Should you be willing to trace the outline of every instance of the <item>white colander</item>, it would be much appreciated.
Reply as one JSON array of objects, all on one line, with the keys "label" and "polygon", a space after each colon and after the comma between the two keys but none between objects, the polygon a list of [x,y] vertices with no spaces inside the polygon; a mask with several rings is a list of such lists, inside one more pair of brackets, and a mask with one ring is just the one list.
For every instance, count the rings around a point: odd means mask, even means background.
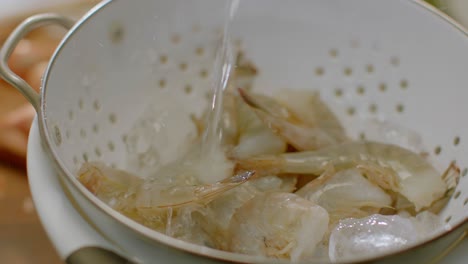
[{"label": "white colander", "polygon": [[[154,105],[166,121],[166,129],[150,143],[160,149],[161,159],[171,159],[186,135],[194,132],[190,119],[191,114],[199,115],[208,103],[206,94],[210,91],[214,56],[222,28],[225,0],[115,1],[102,2],[76,23],[58,15],[48,14],[36,16],[27,20],[14,31],[1,50],[0,75],[23,93],[37,109],[43,142],[61,175],[65,188],[85,216],[108,237],[112,238],[112,232],[106,229],[108,223],[116,221],[125,227],[123,232],[135,232],[154,245],[154,249],[203,262],[214,259],[235,262],[256,262],[259,258],[224,252],[176,240],[145,227],[119,214],[93,196],[74,177],[83,161],[103,161],[123,169],[127,166],[126,136],[148,105]],[[442,217],[453,229],[420,246],[388,256],[383,261],[401,261],[410,255],[422,263],[436,260],[465,236],[468,216],[468,126],[463,117],[468,111],[468,73],[468,33],[448,17],[420,1],[412,0],[332,0],[312,1],[251,0],[241,1],[233,26],[233,41],[259,69],[253,89],[267,94],[279,89],[316,89],[339,117],[351,137],[366,136],[368,119],[385,120],[420,133],[427,150],[440,170],[454,160],[463,169],[460,181]],[[70,29],[52,58],[43,79],[41,95],[37,95],[27,84],[8,69],[7,60],[13,49],[26,32],[45,24],[59,24]]]}]

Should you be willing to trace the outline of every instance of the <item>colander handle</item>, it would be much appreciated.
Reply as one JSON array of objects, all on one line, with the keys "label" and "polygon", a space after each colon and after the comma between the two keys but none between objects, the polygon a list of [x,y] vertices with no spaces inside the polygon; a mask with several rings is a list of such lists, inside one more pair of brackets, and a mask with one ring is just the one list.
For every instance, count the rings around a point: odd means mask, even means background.
[{"label": "colander handle", "polygon": [[36,28],[48,25],[57,24],[69,30],[75,23],[74,21],[66,17],[57,14],[47,13],[45,14],[40,14],[29,17],[16,27],[6,40],[0,50],[0,76],[6,81],[20,91],[34,107],[38,111],[40,107],[40,96],[29,84],[10,69],[8,65],[8,61],[13,51],[21,39],[27,34]]}]

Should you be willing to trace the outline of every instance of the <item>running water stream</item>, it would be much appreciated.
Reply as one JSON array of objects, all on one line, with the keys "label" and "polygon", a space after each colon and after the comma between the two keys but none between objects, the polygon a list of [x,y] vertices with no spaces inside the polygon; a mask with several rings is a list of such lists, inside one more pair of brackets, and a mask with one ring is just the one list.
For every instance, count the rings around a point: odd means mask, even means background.
[{"label": "running water stream", "polygon": [[202,143],[201,155],[209,155],[217,146],[221,144],[222,136],[222,131],[220,127],[223,107],[223,94],[228,85],[228,82],[235,63],[231,42],[231,25],[237,10],[239,2],[239,0],[229,0],[227,3],[221,46],[218,48],[214,64],[213,79],[212,88],[213,92],[207,126],[203,134]]}]

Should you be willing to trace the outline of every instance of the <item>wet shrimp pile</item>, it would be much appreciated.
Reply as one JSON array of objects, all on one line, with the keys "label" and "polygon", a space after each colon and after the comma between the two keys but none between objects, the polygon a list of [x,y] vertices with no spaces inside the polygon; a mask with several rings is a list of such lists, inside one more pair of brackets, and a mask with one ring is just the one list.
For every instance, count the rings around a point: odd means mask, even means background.
[{"label": "wet shrimp pile", "polygon": [[[297,261],[315,259],[337,261],[381,254],[414,244],[428,237],[443,226],[437,215],[448,201],[458,181],[459,170],[455,164],[448,164],[446,171],[438,172],[424,154],[396,145],[373,141],[351,139],[333,112],[320,98],[316,92],[309,90],[285,90],[273,95],[257,94],[251,89],[256,70],[251,63],[240,60],[225,92],[221,123],[222,141],[210,141],[210,150],[201,155],[203,133],[207,125],[208,109],[202,117],[191,118],[198,134],[189,140],[189,146],[178,159],[140,171],[141,164],[154,164],[151,147],[145,148],[145,152],[135,152],[129,159],[134,166],[127,171],[115,169],[100,162],[89,162],[82,165],[77,177],[87,189],[112,208],[146,226],[173,237],[196,244],[231,252]],[[149,110],[138,122],[129,138],[138,137],[140,133],[151,133],[153,113]],[[130,140],[129,147],[135,149],[137,143]]]}]

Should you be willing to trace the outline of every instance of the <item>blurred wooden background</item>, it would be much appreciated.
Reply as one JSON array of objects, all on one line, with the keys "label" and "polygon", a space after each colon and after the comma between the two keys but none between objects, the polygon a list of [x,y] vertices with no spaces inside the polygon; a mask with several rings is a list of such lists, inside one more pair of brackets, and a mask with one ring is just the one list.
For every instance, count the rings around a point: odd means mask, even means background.
[{"label": "blurred wooden background", "polygon": [[[0,263],[24,264],[43,263],[48,263],[52,264],[61,262],[58,256],[46,235],[35,211],[29,189],[25,168],[4,160],[0,160]],[[9,111],[26,102],[21,95],[16,90],[0,81],[0,118]]]},{"label": "blurred wooden background", "polygon": [[[63,263],[60,259],[53,246],[47,236],[34,209],[33,203],[29,189],[24,159],[20,159],[4,152],[0,151],[0,263],[10,264],[30,264],[45,263],[50,264]],[[36,13],[53,12],[57,12],[77,19],[99,1],[95,0],[68,0],[61,5],[52,7],[35,9],[34,11],[26,11],[20,14],[13,14],[7,17],[0,17],[0,46],[14,27],[25,18]],[[6,114],[11,111],[26,103],[26,101],[20,93],[4,82],[0,80],[0,120]],[[32,34],[41,34],[40,30]]]}]

